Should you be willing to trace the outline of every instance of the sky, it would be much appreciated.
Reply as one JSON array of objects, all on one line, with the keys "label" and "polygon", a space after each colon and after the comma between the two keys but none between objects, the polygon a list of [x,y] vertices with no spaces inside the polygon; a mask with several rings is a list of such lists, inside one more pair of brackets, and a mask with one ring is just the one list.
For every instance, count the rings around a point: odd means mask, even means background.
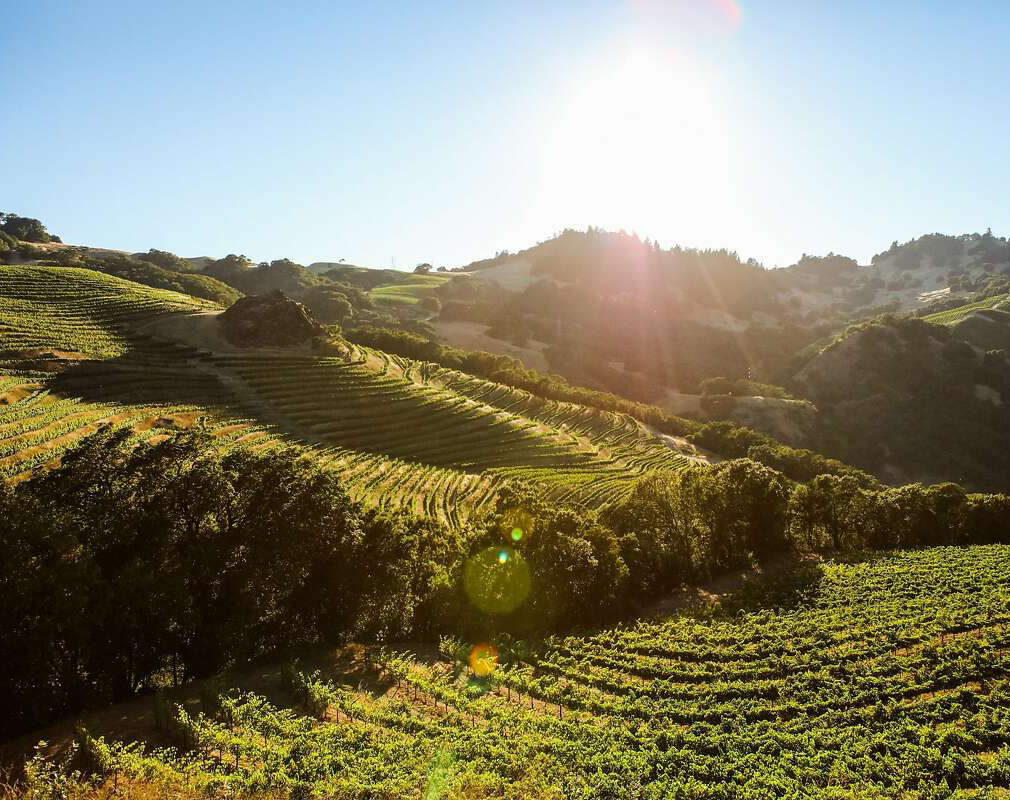
[{"label": "sky", "polygon": [[936,0],[613,0],[469,2],[64,2],[0,0],[0,209],[40,218],[67,242],[137,251],[158,247],[185,256],[243,253],[256,260],[335,261],[408,269],[422,261],[451,266],[530,246],[567,227],[623,229],[668,246],[725,247],[770,266],[793,264],[802,254],[844,253],[866,264],[873,254],[926,232],[1010,234],[1010,58],[1010,3]]}]

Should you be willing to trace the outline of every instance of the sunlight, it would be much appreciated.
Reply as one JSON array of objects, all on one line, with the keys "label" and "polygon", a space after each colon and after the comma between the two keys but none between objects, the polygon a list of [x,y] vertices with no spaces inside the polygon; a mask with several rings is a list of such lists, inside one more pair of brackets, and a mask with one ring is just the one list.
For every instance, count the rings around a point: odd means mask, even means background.
[{"label": "sunlight", "polygon": [[726,191],[727,181],[725,124],[720,119],[707,78],[695,64],[678,55],[631,49],[619,57],[594,66],[581,73],[569,86],[552,131],[545,172],[557,211],[594,220],[599,224],[642,230],[667,229],[671,216],[693,215],[701,207],[712,207]]}]

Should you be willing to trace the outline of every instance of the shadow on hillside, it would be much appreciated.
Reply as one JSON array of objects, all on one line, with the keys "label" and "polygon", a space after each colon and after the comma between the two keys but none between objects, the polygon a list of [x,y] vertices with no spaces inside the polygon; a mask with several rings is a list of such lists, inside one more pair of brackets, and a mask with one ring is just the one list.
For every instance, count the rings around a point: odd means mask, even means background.
[{"label": "shadow on hillside", "polygon": [[[93,736],[105,736],[109,741],[140,742],[149,747],[175,746],[177,742],[156,726],[153,711],[153,690],[145,689],[130,699],[68,717],[0,744],[0,776],[4,767],[19,767],[33,752],[40,739],[47,743],[42,751],[49,757],[63,757],[73,745],[75,725],[82,723]],[[170,702],[182,705],[193,717],[203,711],[203,693],[222,691],[227,693],[248,692],[263,696],[275,707],[292,709],[303,715],[310,713],[298,703],[282,681],[282,661],[273,655],[238,665],[221,675],[192,680],[177,688],[164,688],[165,696]],[[297,661],[298,670],[310,674],[319,669],[323,679],[335,685],[363,691],[375,696],[383,695],[395,686],[395,681],[367,657],[367,650],[358,644],[340,647],[318,648],[303,651]]]},{"label": "shadow on hillside", "polygon": [[659,598],[645,607],[634,610],[631,617],[661,619],[674,615],[688,615],[701,618],[732,616],[740,612],[777,609],[786,610],[801,607],[814,601],[819,594],[823,575],[823,564],[811,556],[795,553],[779,555],[761,565],[729,571],[713,577],[704,583],[683,587],[671,594]]},{"label": "shadow on hillside", "polygon": [[[135,349],[115,358],[102,360],[66,360],[56,369],[48,370],[52,376],[45,383],[53,393],[65,398],[78,398],[87,403],[110,403],[138,406],[198,406],[223,417],[254,418],[266,427],[276,427],[260,418],[252,404],[245,402],[222,380],[209,363],[182,347],[153,354],[141,349]],[[278,431],[296,436],[296,432]]]},{"label": "shadow on hillside", "polygon": [[821,593],[824,570],[824,562],[798,558],[789,561],[778,569],[746,577],[739,588],[723,597],[716,613],[730,615],[764,610],[789,611],[809,607],[817,600]]}]

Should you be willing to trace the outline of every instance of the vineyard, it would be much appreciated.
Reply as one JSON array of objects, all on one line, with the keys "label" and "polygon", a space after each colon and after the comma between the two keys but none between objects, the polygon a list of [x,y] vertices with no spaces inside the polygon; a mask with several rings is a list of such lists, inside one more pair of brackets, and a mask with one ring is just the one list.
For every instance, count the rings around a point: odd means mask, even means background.
[{"label": "vineyard", "polygon": [[1001,307],[1008,299],[1007,294],[1001,294],[941,312],[924,316],[924,320],[931,323],[945,325],[951,325],[958,322],[977,311]]},{"label": "vineyard", "polygon": [[7,404],[0,407],[0,477],[18,479],[41,465],[56,463],[64,450],[103,424],[133,427],[142,437],[153,438],[196,425],[212,434],[222,447],[268,448],[298,442],[316,461],[340,472],[352,497],[370,505],[429,514],[455,526],[491,503],[503,482],[521,478],[539,482],[554,500],[592,508],[623,496],[634,479],[654,468],[678,469],[689,462],[627,416],[542,399],[526,392],[438,367],[354,346],[343,356],[248,351],[216,352],[147,333],[150,323],[166,314],[215,311],[213,304],[84,270],[25,266],[0,271],[0,389]]},{"label": "vineyard", "polygon": [[362,658],[371,688],[349,685],[347,674],[286,666],[260,694],[212,681],[202,690],[202,707],[159,694],[154,719],[175,746],[159,750],[105,741],[79,728],[78,737],[93,766],[110,781],[140,780],[210,792],[285,790],[298,797],[432,797],[699,798],[811,796],[840,797],[1006,797],[1010,776],[1010,547],[979,546],[878,556],[853,564],[818,564],[801,579],[757,586],[716,610],[547,642],[534,653],[513,642],[499,642],[500,651],[443,640],[440,656],[423,657],[375,648]]}]

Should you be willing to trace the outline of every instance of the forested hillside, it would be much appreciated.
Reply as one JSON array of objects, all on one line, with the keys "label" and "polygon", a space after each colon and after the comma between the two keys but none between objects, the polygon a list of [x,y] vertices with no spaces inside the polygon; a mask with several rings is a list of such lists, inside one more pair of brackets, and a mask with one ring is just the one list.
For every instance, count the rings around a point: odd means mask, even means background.
[{"label": "forested hillside", "polygon": [[[975,488],[1001,488],[1010,485],[1010,464],[1006,442],[1010,440],[1010,415],[1004,401],[1010,397],[1010,363],[1004,350],[973,347],[963,321],[951,328],[918,320],[885,317],[851,328],[797,372],[793,384],[819,408],[819,449],[893,481],[951,479]],[[987,324],[996,329],[1001,323],[993,321]]]},{"label": "forested hillside", "polygon": [[[1010,244],[989,232],[956,237],[932,234],[887,249],[865,266],[841,255],[804,256],[792,267],[771,270],[729,252],[666,248],[632,235],[590,229],[584,232],[566,231],[529,249],[473,263],[432,290],[439,301],[438,314],[425,322],[403,316],[398,326],[449,348],[475,343],[521,362],[528,370],[558,373],[570,383],[658,407],[670,414],[706,423],[725,421],[760,431],[791,446],[820,452],[870,471],[886,482],[954,480],[984,490],[1004,490],[1010,478],[1001,451],[1007,428],[1003,352],[1010,340],[1002,309],[1010,286]],[[898,326],[903,332],[890,347],[867,347],[877,332]],[[352,325],[349,336],[371,342],[395,338]],[[857,368],[839,353],[860,352]],[[921,318],[926,324],[905,323],[906,318]],[[844,399],[831,387],[844,387]]]}]

